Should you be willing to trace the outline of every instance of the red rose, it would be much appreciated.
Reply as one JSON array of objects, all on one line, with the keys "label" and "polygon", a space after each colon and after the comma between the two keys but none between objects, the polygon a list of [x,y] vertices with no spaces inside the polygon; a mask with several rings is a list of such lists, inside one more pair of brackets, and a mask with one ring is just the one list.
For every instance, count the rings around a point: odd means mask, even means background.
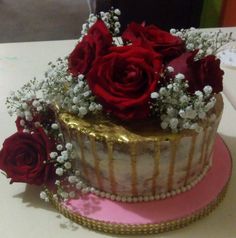
[{"label": "red rose", "polygon": [[159,74],[161,70],[162,63],[159,55],[157,55],[154,51],[137,46],[129,45],[131,46],[116,47],[112,47],[109,54],[106,55],[97,59],[86,78],[88,82],[90,89],[100,102],[107,113],[108,112],[122,120],[141,119],[146,118],[149,114],[149,107],[148,102],[150,98],[150,94],[155,90],[159,79]]},{"label": "red rose", "polygon": [[31,184],[41,185],[48,182],[52,179],[54,167],[52,163],[46,163],[49,159],[49,153],[51,152],[52,146],[47,136],[41,127],[33,134],[26,133],[20,132],[16,133],[11,136],[4,141],[2,150],[0,152],[0,169],[6,172],[7,176],[11,178],[11,183],[16,182],[23,182]]},{"label": "red rose", "polygon": [[133,22],[133,23],[129,24],[128,27],[122,36],[124,40],[126,40],[130,41],[134,44],[138,43],[139,44],[142,42],[146,42],[157,52],[161,53],[164,57],[164,59],[168,59],[173,58],[179,55],[185,51],[185,48],[184,43],[181,38],[174,36],[171,34],[158,28],[154,25],[144,26]]},{"label": "red rose", "polygon": [[130,41],[134,44],[145,42],[146,42],[157,52],[158,52],[164,56],[164,59],[169,59],[177,56],[181,54],[185,50],[184,43],[181,39],[181,38],[174,36],[167,32],[160,29],[153,25],[147,26],[140,25],[134,22],[130,23],[128,27],[122,36],[124,40],[126,40]]},{"label": "red rose", "polygon": [[199,60],[195,61],[194,58],[198,51],[194,51],[192,52],[187,52],[176,58],[169,63],[168,66],[172,66],[174,69],[174,74],[181,73],[185,75],[185,79],[189,82],[189,92],[193,93],[198,90],[203,90],[204,86],[209,85],[212,87],[214,93],[220,93],[223,89],[223,85],[222,81],[224,72],[220,68],[220,60],[215,57],[214,55],[210,55],[203,58]]},{"label": "red rose", "polygon": [[68,60],[69,70],[72,75],[76,76],[79,74],[85,74],[89,71],[92,66],[93,61],[99,56],[103,55],[107,53],[108,49],[112,44],[112,37],[109,31],[102,20],[98,20],[97,21],[89,30],[87,35],[83,37],[82,41],[78,43],[76,47],[72,52],[70,55]]}]

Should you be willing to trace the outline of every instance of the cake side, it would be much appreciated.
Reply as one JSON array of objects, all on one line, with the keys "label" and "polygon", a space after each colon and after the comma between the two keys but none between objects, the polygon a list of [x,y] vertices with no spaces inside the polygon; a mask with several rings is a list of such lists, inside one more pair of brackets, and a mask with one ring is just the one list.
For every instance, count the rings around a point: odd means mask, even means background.
[{"label": "cake side", "polygon": [[110,120],[93,118],[85,119],[81,119],[70,114],[66,113],[59,113],[59,120],[67,142],[72,143],[74,147],[76,156],[75,169],[80,170],[80,175],[83,182],[94,188],[107,193],[118,195],[131,197],[142,196],[154,196],[178,192],[188,189],[193,186],[202,178],[209,168],[211,164],[211,156],[217,129],[221,117],[223,106],[222,95],[217,95],[217,102],[211,113],[217,116],[213,120],[209,119],[204,122],[203,129],[200,133],[187,130],[174,134],[161,131],[153,121],[148,121],[138,122],[129,129],[121,125],[117,125]]}]

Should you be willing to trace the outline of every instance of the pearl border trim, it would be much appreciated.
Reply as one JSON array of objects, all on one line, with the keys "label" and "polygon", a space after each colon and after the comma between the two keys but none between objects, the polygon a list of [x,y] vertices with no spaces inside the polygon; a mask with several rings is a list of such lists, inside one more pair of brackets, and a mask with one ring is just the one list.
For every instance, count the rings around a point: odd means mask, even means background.
[{"label": "pearl border trim", "polygon": [[162,193],[154,195],[138,196],[128,196],[113,194],[103,191],[101,191],[93,187],[88,186],[84,184],[82,184],[81,189],[80,188],[82,194],[92,193],[96,195],[97,196],[119,202],[126,202],[130,203],[135,202],[145,202],[157,200],[161,200],[172,197],[176,195],[180,194],[189,190],[199,183],[203,178],[206,174],[211,166],[211,164],[209,164],[204,167],[204,169],[200,175],[193,181],[187,185],[171,191],[166,193]]}]

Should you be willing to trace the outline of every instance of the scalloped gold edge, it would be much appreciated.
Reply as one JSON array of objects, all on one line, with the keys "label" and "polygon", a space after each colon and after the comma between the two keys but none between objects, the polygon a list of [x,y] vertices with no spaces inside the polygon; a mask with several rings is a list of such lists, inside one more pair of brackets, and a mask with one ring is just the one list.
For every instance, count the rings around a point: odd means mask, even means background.
[{"label": "scalloped gold edge", "polygon": [[216,208],[224,198],[226,194],[229,181],[227,183],[215,199],[206,206],[199,210],[185,217],[156,224],[147,224],[135,225],[118,223],[114,223],[96,220],[94,219],[88,218],[79,214],[80,213],[75,213],[64,207],[60,202],[55,200],[51,195],[50,200],[54,207],[62,214],[74,222],[93,230],[106,233],[124,235],[150,234],[155,234],[175,230],[186,226],[206,216]]}]

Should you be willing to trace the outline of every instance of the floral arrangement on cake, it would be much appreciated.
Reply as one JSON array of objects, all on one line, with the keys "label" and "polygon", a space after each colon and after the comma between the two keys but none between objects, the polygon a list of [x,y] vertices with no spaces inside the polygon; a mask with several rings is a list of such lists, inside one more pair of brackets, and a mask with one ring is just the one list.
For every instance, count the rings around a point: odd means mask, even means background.
[{"label": "floral arrangement on cake", "polygon": [[111,119],[124,122],[152,118],[156,119],[156,125],[164,130],[169,130],[175,133],[185,129],[200,131],[202,122],[210,117],[214,120],[214,114],[210,112],[216,103],[215,94],[222,92],[222,82],[223,72],[220,68],[220,60],[215,56],[218,49],[224,44],[232,40],[231,34],[226,34],[219,32],[206,33],[193,28],[185,30],[177,30],[173,29],[168,33],[153,25],[130,23],[124,32],[120,34],[119,9],[112,9],[108,12],[102,12],[98,15],[90,14],[88,21],[84,24],[78,43],[70,55],[64,59],[59,58],[55,63],[49,63],[49,69],[45,74],[45,80],[33,80],[22,87],[19,91],[11,93],[6,102],[10,115],[17,115],[16,124],[17,132],[5,140],[0,155],[0,169],[5,172],[7,177],[11,179],[10,183],[19,182],[46,186],[40,195],[45,201],[49,201],[47,186],[56,186],[53,197],[57,199],[66,199],[75,197],[79,193],[96,192],[96,189],[87,186],[79,177],[80,171],[74,170],[72,164],[74,159],[72,143],[65,143],[54,109],[56,104],[60,109],[76,115],[80,118],[102,114]]}]

